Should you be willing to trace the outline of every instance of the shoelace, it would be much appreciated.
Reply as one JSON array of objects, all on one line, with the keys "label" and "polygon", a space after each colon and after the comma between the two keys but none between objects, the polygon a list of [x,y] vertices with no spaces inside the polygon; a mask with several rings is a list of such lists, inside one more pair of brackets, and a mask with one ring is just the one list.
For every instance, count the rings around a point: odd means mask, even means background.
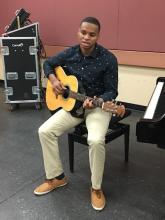
[{"label": "shoelace", "polygon": [[96,195],[99,200],[101,198],[102,190],[96,190],[92,189],[92,190]]}]

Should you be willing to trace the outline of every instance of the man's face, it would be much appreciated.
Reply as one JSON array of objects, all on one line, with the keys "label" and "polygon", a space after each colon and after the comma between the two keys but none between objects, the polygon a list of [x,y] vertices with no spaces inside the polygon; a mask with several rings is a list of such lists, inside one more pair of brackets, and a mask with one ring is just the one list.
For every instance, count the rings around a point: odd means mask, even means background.
[{"label": "man's face", "polygon": [[99,37],[99,30],[97,25],[86,22],[83,22],[80,27],[78,33],[78,37],[80,45],[81,48],[85,50],[88,50],[94,47]]}]

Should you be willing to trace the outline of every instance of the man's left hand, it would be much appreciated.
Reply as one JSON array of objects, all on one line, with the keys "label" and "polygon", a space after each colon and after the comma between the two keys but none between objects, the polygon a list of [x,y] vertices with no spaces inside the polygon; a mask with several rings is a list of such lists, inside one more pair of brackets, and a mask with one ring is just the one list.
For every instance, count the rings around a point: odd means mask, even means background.
[{"label": "man's left hand", "polygon": [[92,109],[96,107],[93,105],[93,99],[87,98],[84,102],[83,104],[83,108],[88,109]]}]

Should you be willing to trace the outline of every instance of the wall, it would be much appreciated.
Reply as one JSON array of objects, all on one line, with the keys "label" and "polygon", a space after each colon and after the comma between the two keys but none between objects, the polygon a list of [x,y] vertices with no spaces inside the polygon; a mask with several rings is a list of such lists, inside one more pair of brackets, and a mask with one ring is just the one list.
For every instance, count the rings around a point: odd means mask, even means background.
[{"label": "wall", "polygon": [[148,106],[148,103],[156,85],[156,79],[159,77],[165,77],[165,69],[156,68],[142,67],[133,66],[119,65],[119,95],[117,99],[125,102],[144,106]]},{"label": "wall", "polygon": [[15,17],[14,12],[18,9],[23,8],[31,13],[30,18],[33,22],[39,21],[40,25],[40,31],[43,42],[46,45],[53,45],[70,46],[76,42],[76,36],[75,34],[79,25],[80,20],[86,16],[94,16],[98,17],[102,25],[102,32],[100,40],[100,43],[109,49],[143,51],[165,52],[165,45],[164,41],[165,37],[165,29],[163,28],[164,24],[165,16],[164,10],[165,6],[165,0],[104,0],[100,1],[92,0],[85,0],[81,1],[73,0],[68,1],[64,0],[57,1],[51,0],[44,1],[22,0],[5,0],[1,6],[0,11],[0,18],[1,24],[0,29],[0,33],[4,32],[3,28]]},{"label": "wall", "polygon": [[[119,70],[119,94],[118,99],[129,103],[147,106],[149,100],[155,87],[156,79],[159,76],[165,76],[165,49],[165,45],[164,41],[165,37],[165,32],[164,25],[165,15],[164,11],[165,5],[165,0],[159,0],[104,0],[100,1],[90,0],[79,1],[75,0],[66,1],[62,0],[58,1],[50,0],[46,1],[20,0],[5,0],[0,9],[0,18],[1,24],[0,29],[0,33],[4,32],[3,28],[12,20],[16,9],[24,8],[31,13],[30,19],[34,22],[38,21],[40,24],[40,35],[42,40],[45,45],[70,46],[76,42],[76,34],[79,21],[85,16],[91,15],[99,18],[102,24],[102,29],[100,42],[109,49],[115,49],[120,52],[117,55],[120,61]],[[2,79],[2,65],[0,62],[0,79]],[[145,53],[147,52],[155,52],[153,53]],[[147,62],[145,61],[147,56]]]}]

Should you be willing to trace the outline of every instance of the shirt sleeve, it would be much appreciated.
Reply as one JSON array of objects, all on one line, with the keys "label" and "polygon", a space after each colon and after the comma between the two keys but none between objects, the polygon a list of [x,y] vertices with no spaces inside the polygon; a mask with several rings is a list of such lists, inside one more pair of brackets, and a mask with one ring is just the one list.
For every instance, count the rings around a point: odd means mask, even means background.
[{"label": "shirt sleeve", "polygon": [[66,58],[67,54],[67,50],[66,50],[62,52],[61,52],[55,56],[49,58],[45,60],[44,65],[43,63],[43,68],[45,76],[48,78],[49,74],[55,74],[55,71],[54,71],[56,67],[61,66],[65,63]]},{"label": "shirt sleeve", "polygon": [[111,60],[108,65],[107,68],[107,69],[104,75],[104,82],[105,92],[99,97],[103,98],[104,101],[108,101],[111,100],[116,99],[116,98],[118,94],[118,62],[116,57],[114,56],[113,56],[109,59]]}]

